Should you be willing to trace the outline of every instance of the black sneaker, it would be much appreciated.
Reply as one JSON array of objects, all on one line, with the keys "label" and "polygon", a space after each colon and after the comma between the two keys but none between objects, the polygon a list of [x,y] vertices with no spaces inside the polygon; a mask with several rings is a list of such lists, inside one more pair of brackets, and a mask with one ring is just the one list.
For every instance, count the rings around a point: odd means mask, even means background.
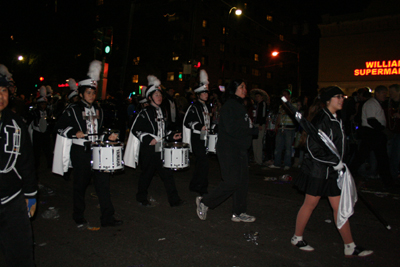
[{"label": "black sneaker", "polygon": [[172,204],[169,205],[172,207],[177,207],[182,206],[186,204],[186,202],[182,200],[180,200]]},{"label": "black sneaker", "polygon": [[102,227],[106,227],[110,226],[113,227],[120,226],[124,223],[123,222],[122,220],[118,220],[114,219],[114,220],[110,222],[102,223],[101,224]]},{"label": "black sneaker", "polygon": [[139,202],[139,206],[148,207],[152,207],[152,204],[147,200]]}]

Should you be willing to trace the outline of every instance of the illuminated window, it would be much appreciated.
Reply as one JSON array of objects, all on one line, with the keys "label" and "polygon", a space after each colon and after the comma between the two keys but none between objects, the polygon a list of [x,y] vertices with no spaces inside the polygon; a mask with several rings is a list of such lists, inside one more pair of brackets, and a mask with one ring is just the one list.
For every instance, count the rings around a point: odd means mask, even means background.
[{"label": "illuminated window", "polygon": [[139,65],[140,59],[140,57],[134,57],[133,60],[133,65]]},{"label": "illuminated window", "polygon": [[172,22],[180,19],[179,18],[178,16],[175,16],[175,14],[172,16],[168,16],[168,22]]},{"label": "illuminated window", "polygon": [[208,39],[206,38],[202,38],[201,45],[204,47],[208,46]]},{"label": "illuminated window", "polygon": [[272,75],[270,72],[267,72],[267,76],[266,74],[267,78],[267,79],[271,79]]},{"label": "illuminated window", "polygon": [[132,78],[132,83],[138,83],[138,75],[133,75]]},{"label": "illuminated window", "polygon": [[207,28],[207,20],[203,20],[202,22],[202,26],[203,28]]},{"label": "illuminated window", "polygon": [[283,35],[279,35],[279,37],[280,41],[284,41],[284,36]]},{"label": "illuminated window", "polygon": [[202,56],[200,61],[202,66],[207,66],[208,64],[208,56]]},{"label": "illuminated window", "polygon": [[226,27],[223,27],[222,30],[222,34],[225,35],[226,33]]},{"label": "illuminated window", "polygon": [[99,6],[104,4],[104,0],[97,0],[97,5]]},{"label": "illuminated window", "polygon": [[252,75],[255,76],[260,76],[260,73],[258,69],[252,69]]},{"label": "illuminated window", "polygon": [[254,54],[254,61],[259,61],[259,55],[258,54]]},{"label": "illuminated window", "polygon": [[224,44],[220,44],[220,51],[223,52],[225,51],[225,45]]},{"label": "illuminated window", "polygon": [[167,75],[167,81],[174,81],[174,72],[168,72]]},{"label": "illuminated window", "polygon": [[267,20],[268,21],[272,22],[273,21],[273,17],[269,15],[268,14],[266,18]]},{"label": "illuminated window", "polygon": [[178,61],[179,60],[179,56],[173,56],[172,59],[174,61]]}]

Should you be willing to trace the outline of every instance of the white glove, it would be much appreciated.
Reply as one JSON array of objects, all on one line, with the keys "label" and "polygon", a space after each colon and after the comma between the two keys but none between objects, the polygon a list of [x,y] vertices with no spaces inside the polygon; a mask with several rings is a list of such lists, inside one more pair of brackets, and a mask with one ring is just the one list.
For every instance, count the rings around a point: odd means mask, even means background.
[{"label": "white glove", "polygon": [[343,169],[344,167],[342,160],[341,162],[340,160],[339,164],[333,167],[334,170],[339,171]]}]

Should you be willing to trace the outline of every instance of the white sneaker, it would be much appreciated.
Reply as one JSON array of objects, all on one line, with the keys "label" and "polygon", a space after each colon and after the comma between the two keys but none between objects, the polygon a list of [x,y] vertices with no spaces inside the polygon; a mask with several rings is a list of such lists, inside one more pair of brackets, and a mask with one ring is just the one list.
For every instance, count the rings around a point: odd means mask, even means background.
[{"label": "white sneaker", "polygon": [[202,198],[203,197],[200,196],[196,197],[196,201],[197,209],[196,209],[198,217],[202,220],[206,220],[207,213],[208,209],[208,207],[201,202]]},{"label": "white sneaker", "polygon": [[273,169],[277,169],[282,167],[276,166],[272,164],[273,165],[269,165],[268,167]]},{"label": "white sneaker", "polygon": [[289,166],[285,166],[284,169],[285,171],[290,169],[290,167]]},{"label": "white sneaker", "polygon": [[245,213],[240,213],[242,214],[238,215],[233,214],[231,220],[234,222],[253,222],[257,219],[253,216],[249,215]]},{"label": "white sneaker", "polygon": [[298,247],[301,250],[309,252],[314,251],[314,248],[309,245],[308,244],[305,240],[301,239],[301,240],[299,239],[295,236],[293,236],[291,240],[291,244]]}]

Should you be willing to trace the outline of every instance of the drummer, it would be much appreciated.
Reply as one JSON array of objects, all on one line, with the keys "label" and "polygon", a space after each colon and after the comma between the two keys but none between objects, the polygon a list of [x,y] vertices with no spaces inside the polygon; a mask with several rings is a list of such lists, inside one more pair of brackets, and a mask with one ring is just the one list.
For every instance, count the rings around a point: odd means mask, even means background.
[{"label": "drummer", "polygon": [[183,126],[184,129],[183,134],[183,142],[189,143],[192,151],[196,157],[195,168],[192,178],[189,185],[189,190],[197,193],[201,195],[207,194],[209,165],[208,159],[206,154],[207,150],[207,136],[210,129],[210,111],[206,104],[209,94],[208,83],[209,85],[208,76],[205,70],[200,70],[200,83],[194,91],[197,99],[188,109],[185,115]]},{"label": "drummer", "polygon": [[[97,196],[99,200],[101,215],[101,226],[105,227],[110,226],[120,226],[123,222],[114,218],[114,208],[110,196],[110,173],[105,172],[91,171],[91,143],[101,138],[101,131],[103,124],[103,111],[95,101],[97,85],[101,68],[101,61],[93,60],[90,65],[87,79],[83,80],[78,83],[78,90],[81,100],[69,106],[62,115],[56,126],[58,133],[62,136],[73,140],[70,153],[70,157],[73,168],[73,218],[78,227],[87,227],[88,223],[84,216],[85,206],[85,193],[87,188],[90,183],[92,176]],[[114,133],[107,136],[108,140],[115,141],[118,136]],[[60,164],[59,162],[52,164]]]},{"label": "drummer", "polygon": [[162,101],[162,94],[160,86],[160,82],[154,75],[149,75],[148,78],[149,85],[146,89],[145,96],[150,102],[149,106],[143,108],[137,116],[132,126],[131,131],[134,136],[140,140],[139,164],[142,170],[138,184],[138,191],[136,195],[136,199],[142,207],[152,207],[148,199],[148,190],[155,172],[157,171],[164,184],[168,197],[168,201],[171,207],[180,206],[186,203],[179,198],[172,172],[172,170],[164,168],[161,156],[162,145],[165,139],[177,140],[181,138],[181,133],[167,133],[166,130],[168,127],[166,123],[165,111],[160,108]]}]

